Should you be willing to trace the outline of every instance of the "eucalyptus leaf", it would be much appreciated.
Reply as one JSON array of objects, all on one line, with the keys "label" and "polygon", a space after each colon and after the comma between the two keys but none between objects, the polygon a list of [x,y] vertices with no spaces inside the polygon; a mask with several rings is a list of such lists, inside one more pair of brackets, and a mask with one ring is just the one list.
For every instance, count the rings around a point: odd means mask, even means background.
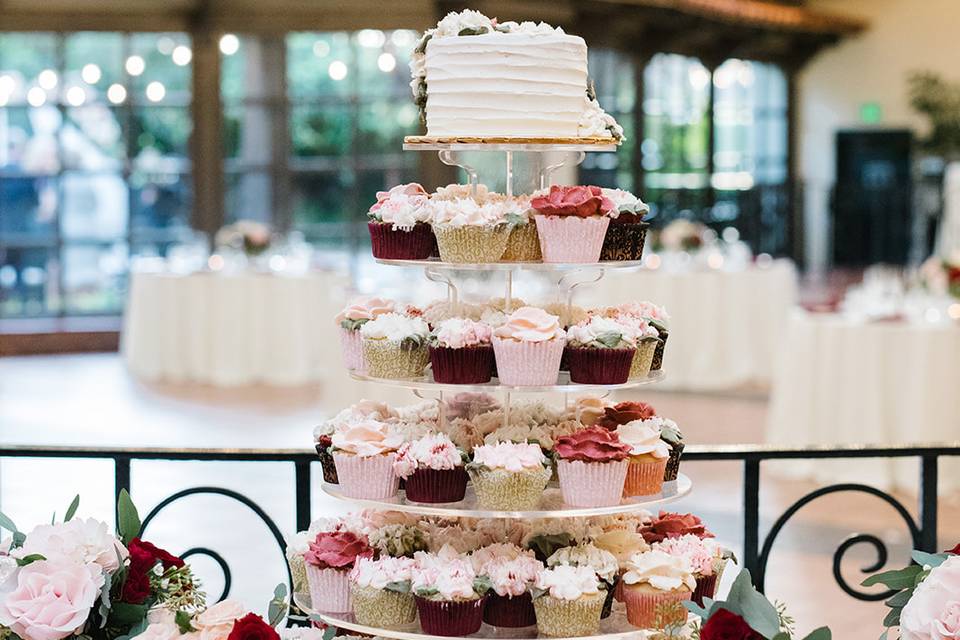
[{"label": "eucalyptus leaf", "polygon": [[900,617],[902,612],[902,608],[892,608],[885,617],[882,624],[886,627],[891,627],[899,625],[900,621]]},{"label": "eucalyptus leaf", "polygon": [[390,582],[385,585],[385,590],[392,591],[398,593],[405,594],[410,593],[411,587],[411,583],[408,579],[403,581],[396,581]]},{"label": "eucalyptus leaf", "polygon": [[815,630],[805,637],[804,640],[832,640],[832,634],[828,627],[822,627]]},{"label": "eucalyptus leaf", "polygon": [[791,639],[788,633],[786,632],[781,631],[775,636],[770,640],[791,640]]},{"label": "eucalyptus leaf", "polygon": [[64,518],[64,522],[70,521],[74,516],[79,506],[80,502],[80,497],[78,493],[74,498],[70,504],[65,514]]},{"label": "eucalyptus leaf", "polygon": [[915,586],[915,579],[923,570],[921,566],[917,565],[911,565],[911,566],[901,569],[882,572],[869,577],[862,582],[861,586],[869,587],[878,584],[882,584],[887,587],[894,590],[901,590]]},{"label": "eucalyptus leaf", "polygon": [[330,626],[324,630],[323,635],[323,640],[332,640],[336,636],[337,632],[337,628]]},{"label": "eucalyptus leaf", "polygon": [[540,588],[541,587],[531,586],[530,588],[531,598],[536,599],[546,594],[548,590]]},{"label": "eucalyptus leaf", "polygon": [[143,620],[130,628],[129,632],[116,638],[115,640],[130,640],[137,637],[144,632],[149,625],[149,621],[145,618]]},{"label": "eucalyptus leaf", "polygon": [[489,28],[485,27],[467,27],[462,29],[458,32],[458,36],[470,36],[481,35],[489,33]]},{"label": "eucalyptus leaf", "polygon": [[12,548],[17,548],[22,547],[26,539],[26,535],[22,532],[17,531],[13,533],[12,540]]},{"label": "eucalyptus leaf", "polygon": [[112,575],[108,573],[104,573],[105,581],[100,594],[99,601],[98,610],[101,619],[100,628],[105,628],[112,606],[110,597],[110,593],[112,586]]},{"label": "eucalyptus leaf", "polygon": [[682,603],[687,610],[694,615],[702,619],[706,619],[708,616],[708,612],[709,608],[705,606],[702,607],[692,600],[684,600]]},{"label": "eucalyptus leaf", "polygon": [[424,597],[429,597],[438,594],[438,589],[431,587],[422,587],[415,590],[415,594]]},{"label": "eucalyptus leaf", "polygon": [[914,589],[905,589],[888,599],[885,603],[888,607],[901,607],[905,606],[912,596],[914,592]]},{"label": "eucalyptus leaf", "polygon": [[148,610],[148,606],[119,602],[114,602],[110,612],[109,620],[109,624],[123,626],[132,625],[137,623],[146,617]]},{"label": "eucalyptus leaf", "polygon": [[[743,568],[734,581],[727,599],[723,604],[723,607],[742,616],[749,626],[766,638],[770,638],[776,635],[780,628],[780,619],[776,607],[754,588],[749,571]],[[734,611],[735,606],[740,611]]]},{"label": "eucalyptus leaf", "polygon": [[932,554],[916,550],[911,553],[911,557],[919,566],[926,567],[935,568],[941,565],[947,558],[949,554]]},{"label": "eucalyptus leaf", "polygon": [[487,593],[492,588],[492,584],[488,576],[483,575],[475,578],[473,582],[473,588],[475,593],[481,596]]},{"label": "eucalyptus leaf", "polygon": [[126,489],[122,489],[118,497],[118,528],[121,539],[125,545],[129,545],[130,541],[137,537],[140,533],[141,527],[141,522],[136,508],[129,494]]},{"label": "eucalyptus leaf", "polygon": [[621,343],[623,338],[622,333],[610,331],[598,335],[595,339],[597,342],[608,348],[617,348]]},{"label": "eucalyptus leaf", "polygon": [[9,530],[9,531],[14,534],[20,531],[19,530],[12,520],[12,519],[2,512],[0,512],[0,528]]}]

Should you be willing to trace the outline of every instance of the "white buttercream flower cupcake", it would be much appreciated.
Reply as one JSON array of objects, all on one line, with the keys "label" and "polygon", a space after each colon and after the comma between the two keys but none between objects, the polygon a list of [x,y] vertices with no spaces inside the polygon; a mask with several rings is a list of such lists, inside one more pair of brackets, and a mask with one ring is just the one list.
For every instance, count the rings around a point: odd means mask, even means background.
[{"label": "white buttercream flower cupcake", "polygon": [[681,556],[674,556],[659,550],[652,550],[647,552],[636,554],[628,561],[627,569],[622,578],[624,583],[623,594],[629,622],[636,627],[651,629],[684,624],[687,619],[687,611],[681,602],[691,599],[696,583],[692,568],[688,559]]},{"label": "white buttercream flower cupcake", "polygon": [[551,637],[564,637],[597,635],[606,593],[600,588],[600,582],[593,568],[585,566],[560,565],[540,572],[537,578],[534,602],[539,635]]},{"label": "white buttercream flower cupcake", "polygon": [[482,624],[482,615],[488,589],[484,580],[479,580],[470,559],[449,546],[444,546],[437,554],[420,552],[415,555],[416,565],[412,573],[411,587],[414,593],[422,631],[427,634],[454,637],[465,637],[478,631]]},{"label": "white buttercream flower cupcake", "polygon": [[491,343],[492,332],[489,325],[464,318],[450,318],[439,323],[432,333],[429,351],[434,381],[442,383],[459,384],[478,384],[490,381],[494,363],[494,352]]},{"label": "white buttercream flower cupcake", "polygon": [[428,223],[429,213],[426,207],[429,196],[422,186],[416,183],[395,186],[390,191],[377,193],[377,201],[368,211],[369,218],[368,227],[371,238],[373,256],[380,259],[421,260],[429,258],[436,242],[431,228]]},{"label": "white buttercream flower cupcake", "polygon": [[394,472],[405,481],[406,498],[411,501],[426,503],[449,503],[463,500],[468,478],[464,466],[464,455],[454,444],[448,436],[442,433],[431,433],[412,442],[404,443],[398,451],[394,464]]},{"label": "white buttercream flower cupcake", "polygon": [[661,491],[665,472],[670,453],[670,446],[661,439],[661,424],[663,420],[657,415],[647,420],[635,420],[617,427],[616,432],[621,442],[630,446],[629,464],[624,489],[624,496],[645,496],[657,494]]},{"label": "white buttercream flower cupcake", "polygon": [[429,329],[426,323],[418,317],[409,317],[395,313],[386,313],[361,326],[362,349],[368,372],[371,377],[394,379],[414,378],[422,376],[429,359],[428,343]]},{"label": "white buttercream flower cupcake", "polygon": [[565,353],[572,382],[588,384],[622,384],[628,380],[633,359],[636,352],[636,331],[629,326],[612,319],[599,316],[592,316],[588,320],[567,329],[567,344]]},{"label": "white buttercream flower cupcake", "polygon": [[445,262],[458,263],[492,263],[500,260],[506,248],[512,226],[507,217],[515,207],[507,202],[493,202],[479,203],[472,198],[459,198],[452,200],[436,200],[429,203],[431,224],[436,235],[441,260]]},{"label": "white buttercream flower cupcake", "polygon": [[510,511],[535,509],[552,474],[549,463],[538,444],[525,443],[502,442],[477,446],[473,451],[473,461],[466,466],[481,508]]}]

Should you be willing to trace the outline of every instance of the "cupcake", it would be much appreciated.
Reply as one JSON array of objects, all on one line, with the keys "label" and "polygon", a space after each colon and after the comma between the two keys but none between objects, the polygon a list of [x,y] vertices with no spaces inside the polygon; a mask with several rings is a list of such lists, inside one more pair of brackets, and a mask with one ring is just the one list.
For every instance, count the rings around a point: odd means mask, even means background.
[{"label": "cupcake", "polygon": [[556,384],[565,342],[565,333],[559,324],[558,318],[538,308],[525,306],[514,311],[493,333],[492,341],[500,383],[509,386],[544,386]]},{"label": "cupcake", "polygon": [[[635,554],[650,550],[650,546],[636,528],[628,525],[607,530],[593,538],[593,544],[597,547],[611,553],[616,559],[618,566],[618,577],[626,572],[629,559]],[[615,598],[621,602],[623,598],[622,594],[623,582],[618,579],[615,589]]]},{"label": "cupcake", "polygon": [[[631,378],[645,377],[651,371],[660,369],[662,364],[663,350],[663,343],[669,335],[665,327],[670,318],[662,308],[647,302],[631,302],[603,310],[603,315],[617,320],[628,325],[637,332],[637,351],[631,371]],[[659,351],[659,362],[654,366]]]},{"label": "cupcake", "polygon": [[532,211],[529,207],[529,197],[518,201],[520,207],[516,212],[507,216],[511,225],[511,229],[506,248],[501,260],[505,262],[542,262],[541,248],[535,220],[531,215]]},{"label": "cupcake", "polygon": [[563,499],[568,505],[576,507],[596,507],[617,505],[621,502],[629,462],[630,446],[620,442],[616,434],[600,427],[594,426],[557,439],[554,449],[557,460],[557,470]]},{"label": "cupcake", "polygon": [[315,446],[321,466],[324,482],[331,484],[338,484],[339,482],[331,449],[332,445],[332,435],[334,431],[334,427],[332,422],[329,421],[320,425],[314,429],[314,438]]},{"label": "cupcake", "polygon": [[416,617],[416,605],[411,589],[412,572],[417,563],[411,558],[401,557],[382,557],[376,560],[369,558],[359,558],[349,576],[354,615],[357,622],[362,625],[380,628],[390,628],[412,623]]},{"label": "cupcake", "polygon": [[661,438],[667,445],[670,448],[669,457],[664,475],[664,481],[668,482],[677,480],[681,458],[685,445],[683,440],[683,436],[676,423],[672,420],[666,419],[662,419],[660,423],[661,431]]},{"label": "cupcake", "polygon": [[354,300],[337,315],[335,319],[338,329],[344,366],[349,370],[364,373],[366,369],[361,346],[360,328],[368,322],[381,315],[393,312],[394,308],[394,302],[390,300],[376,297],[362,297]]},{"label": "cupcake", "polygon": [[309,542],[309,547],[304,556],[308,584],[313,608],[324,612],[335,613],[347,613],[351,611],[351,597],[349,575],[358,558],[371,557],[373,552],[365,539],[350,531],[319,532],[313,542]]},{"label": "cupcake", "polygon": [[287,560],[292,579],[293,593],[308,593],[309,589],[307,575],[305,559],[305,555],[309,549],[309,544],[315,537],[307,531],[297,532],[292,538],[287,540],[287,544],[285,550],[285,556]]},{"label": "cupcake", "polygon": [[603,243],[600,260],[605,261],[634,261],[641,260],[649,223],[643,222],[643,217],[650,211],[648,206],[631,193],[623,190],[602,188],[601,192],[603,196],[611,200],[616,207],[609,213],[610,221]]},{"label": "cupcake", "polygon": [[682,602],[690,600],[697,583],[691,566],[686,558],[671,555],[659,550],[653,550],[634,555],[628,563],[628,568],[622,578],[624,585],[622,592],[629,622],[634,626],[646,629],[664,629],[671,626],[683,625],[687,619],[687,611]]},{"label": "cupcake", "polygon": [[660,542],[668,538],[691,534],[701,538],[713,538],[714,534],[707,530],[701,519],[693,514],[683,514],[661,511],[658,515],[644,524],[640,532],[648,543]]},{"label": "cupcake", "polygon": [[428,340],[429,336],[429,327],[421,318],[404,316],[396,313],[386,313],[363,325],[360,330],[363,356],[370,376],[377,378],[398,379],[421,377],[429,360]]},{"label": "cupcake", "polygon": [[424,260],[429,258],[435,242],[434,234],[428,222],[429,213],[426,207],[429,196],[420,184],[413,183],[394,187],[387,192],[377,192],[377,202],[367,211],[370,218],[368,225],[374,257],[379,259]]},{"label": "cupcake", "polygon": [[422,531],[416,526],[404,523],[390,523],[377,528],[369,533],[369,544],[383,556],[412,558],[416,552],[428,550],[429,545]]},{"label": "cupcake", "polygon": [[535,219],[544,262],[551,263],[593,263],[599,260],[604,240],[610,220],[608,215],[615,207],[612,201],[603,196],[599,187],[586,186],[564,187],[554,185],[550,188],[549,193],[531,198],[531,206],[536,212]]},{"label": "cupcake", "polygon": [[653,549],[662,551],[672,556],[678,556],[684,558],[689,562],[696,581],[696,587],[692,596],[693,601],[702,607],[704,598],[714,598],[719,573],[725,561],[723,548],[712,539],[702,539],[690,533],[676,538],[668,538],[652,545]]},{"label": "cupcake", "polygon": [[606,401],[599,397],[595,396],[581,396],[575,402],[567,416],[572,420],[577,421],[586,426],[593,426],[599,423],[606,414],[607,405]]},{"label": "cupcake", "polygon": [[619,426],[637,420],[646,420],[656,415],[655,409],[648,403],[632,401],[624,401],[616,404],[610,407],[605,407],[603,416],[596,422],[601,426],[609,430],[615,430]]},{"label": "cupcake", "polygon": [[477,632],[481,627],[487,589],[486,581],[479,579],[470,560],[456,551],[453,547],[446,545],[436,554],[416,553],[416,564],[412,572],[411,586],[414,594],[422,631],[426,634],[451,637],[463,637]]},{"label": "cupcake", "polygon": [[546,563],[548,567],[566,566],[587,567],[593,570],[600,581],[604,594],[604,603],[601,615],[602,619],[610,616],[615,589],[619,579],[619,567],[616,557],[608,551],[601,549],[593,544],[581,544],[576,546],[560,548],[549,557]]},{"label": "cupcake", "polygon": [[413,502],[430,503],[448,503],[463,500],[468,478],[464,466],[464,455],[444,433],[432,433],[412,442],[404,443],[399,449],[393,464],[393,469],[397,476],[405,481],[406,499]]},{"label": "cupcake", "polygon": [[615,432],[621,442],[630,446],[629,464],[623,493],[624,497],[641,496],[651,496],[659,493],[662,489],[666,469],[671,449],[661,438],[661,417],[655,416],[647,420],[637,420],[618,426]]},{"label": "cupcake", "polygon": [[662,307],[649,302],[640,302],[642,317],[658,332],[658,336],[660,340],[656,347],[651,366],[651,370],[661,370],[663,358],[666,343],[669,336],[669,329],[670,317],[666,310]]},{"label": "cupcake", "polygon": [[398,492],[399,480],[394,471],[393,464],[396,458],[396,452],[402,443],[401,437],[393,431],[388,424],[368,418],[332,435],[332,452],[342,492],[347,497],[360,499],[381,500],[393,497]]},{"label": "cupcake", "polygon": [[523,549],[511,543],[496,543],[475,551],[471,556],[476,573],[487,577],[490,585],[482,621],[497,627],[514,628],[528,627],[537,623],[530,590],[543,566],[532,551]]},{"label": "cupcake", "polygon": [[557,637],[590,636],[598,633],[605,596],[595,572],[590,566],[558,566],[544,570],[538,575],[533,599],[538,633],[543,636]]},{"label": "cupcake", "polygon": [[569,368],[571,382],[586,384],[621,384],[627,382],[636,350],[636,342],[632,329],[609,318],[594,316],[585,322],[571,327],[567,330],[567,342],[564,354]]},{"label": "cupcake", "polygon": [[481,204],[472,198],[464,198],[446,201],[432,201],[429,206],[431,222],[437,241],[441,260],[450,263],[494,263],[500,260],[506,248],[511,231],[511,227],[505,215],[515,206],[502,202],[488,202]]},{"label": "cupcake", "polygon": [[501,405],[498,399],[491,394],[479,392],[460,392],[444,402],[446,420],[451,422],[456,419],[472,420],[479,415],[499,409]]},{"label": "cupcake", "polygon": [[492,332],[488,325],[463,318],[451,318],[438,323],[430,337],[429,354],[434,382],[454,384],[477,384],[490,382],[494,359],[494,352],[491,343]]},{"label": "cupcake", "polygon": [[536,510],[551,475],[549,462],[538,444],[502,442],[479,446],[473,449],[473,460],[466,466],[480,507],[486,509],[509,511]]}]

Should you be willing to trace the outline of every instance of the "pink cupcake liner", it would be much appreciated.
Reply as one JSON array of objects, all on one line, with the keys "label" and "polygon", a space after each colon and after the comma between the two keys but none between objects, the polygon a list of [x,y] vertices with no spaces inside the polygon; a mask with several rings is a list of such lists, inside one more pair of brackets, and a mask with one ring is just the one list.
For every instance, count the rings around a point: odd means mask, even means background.
[{"label": "pink cupcake liner", "polygon": [[557,467],[560,486],[564,502],[571,506],[580,507],[597,507],[618,505],[621,501],[629,461],[625,460],[613,462],[585,462],[577,460],[558,460]]},{"label": "pink cupcake liner", "polygon": [[475,633],[480,629],[486,597],[462,601],[437,601],[415,596],[422,631],[427,634],[450,637],[464,637]]},{"label": "pink cupcake liner", "polygon": [[488,596],[483,615],[483,621],[493,626],[508,628],[520,628],[536,625],[536,617],[531,595],[528,591],[518,596],[501,596],[492,590]]},{"label": "pink cupcake liner", "polygon": [[605,216],[593,216],[586,218],[574,216],[556,216],[536,215],[535,219],[543,256],[543,261],[547,263],[587,263],[598,262],[610,219]]},{"label": "pink cupcake liner", "polygon": [[366,368],[361,346],[362,342],[359,330],[350,330],[340,327],[339,332],[343,362],[345,368],[360,373],[364,373]]},{"label": "pink cupcake liner", "polygon": [[369,221],[368,225],[372,246],[372,252],[375,258],[386,259],[423,260],[429,258],[435,243],[435,238],[430,225],[426,223],[416,223],[413,228],[408,230],[394,229],[392,223]]},{"label": "pink cupcake liner", "polygon": [[704,598],[714,598],[719,575],[715,573],[709,576],[701,576],[697,577],[696,586],[692,596],[693,601],[702,607]]},{"label": "pink cupcake liner", "polygon": [[566,347],[564,354],[567,360],[570,373],[570,382],[584,384],[622,384],[627,382],[636,349],[632,348],[615,349],[603,348]]},{"label": "pink cupcake liner", "polygon": [[349,570],[345,569],[325,568],[320,568],[307,563],[306,568],[307,579],[313,608],[319,611],[331,613],[345,613],[352,611],[352,600],[349,577]]},{"label": "pink cupcake liner", "polygon": [[347,454],[335,451],[333,455],[340,487],[344,495],[351,498],[376,500],[390,498],[397,494],[399,487],[399,479],[395,474],[393,468],[395,454],[381,455],[365,457]]},{"label": "pink cupcake liner", "polygon": [[450,503],[460,501],[464,499],[468,476],[464,467],[459,467],[452,469],[445,470],[425,469],[418,469],[405,479],[405,485],[406,499],[413,502],[430,503]]},{"label": "pink cupcake liner", "polygon": [[560,362],[564,348],[563,340],[557,339],[541,342],[521,342],[500,338],[495,335],[492,339],[500,384],[511,386],[543,386],[557,384]]},{"label": "pink cupcake liner", "polygon": [[628,621],[633,626],[646,629],[663,628],[667,626],[684,624],[687,619],[687,611],[681,603],[672,615],[660,615],[658,620],[658,607],[672,603],[680,603],[691,599],[692,593],[688,591],[649,592],[645,589],[626,586],[623,591]]},{"label": "pink cupcake liner", "polygon": [[623,493],[625,497],[654,495],[661,492],[666,468],[669,457],[661,460],[647,461],[639,461],[630,460],[628,468]]}]

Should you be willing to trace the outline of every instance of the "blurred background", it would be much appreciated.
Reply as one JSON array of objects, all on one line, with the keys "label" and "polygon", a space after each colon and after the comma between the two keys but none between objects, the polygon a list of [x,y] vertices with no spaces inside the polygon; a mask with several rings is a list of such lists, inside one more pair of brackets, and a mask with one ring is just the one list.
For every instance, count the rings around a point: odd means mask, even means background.
[{"label": "blurred background", "polygon": [[[651,205],[646,270],[610,277],[576,299],[583,304],[650,298],[673,315],[666,381],[653,393],[635,393],[680,423],[690,443],[810,446],[934,444],[957,440],[960,404],[954,392],[960,371],[960,88],[955,27],[960,10],[952,0],[538,0],[354,2],[281,0],[5,0],[0,19],[0,357],[0,446],[308,448],[314,424],[364,395],[399,402],[416,398],[353,383],[339,367],[332,317],[350,295],[375,292],[421,305],[445,292],[416,273],[377,266],[370,257],[365,215],[378,190],[416,180],[431,189],[463,178],[430,153],[402,152],[402,138],[422,131],[410,92],[408,62],[420,32],[451,10],[470,7],[504,20],[543,20],[586,38],[598,100],[624,127],[627,139],[616,153],[591,154],[568,181],[629,189]],[[850,625],[841,638],[875,637],[882,614],[879,605],[857,602],[841,615],[823,608],[838,588],[830,574],[833,551],[851,529],[873,531],[901,558],[912,540],[889,508],[857,497],[829,497],[782,535],[767,586],[794,604],[803,629],[822,623]],[[180,488],[207,483],[255,495],[286,534],[294,529],[292,475],[275,462],[135,462],[132,494],[147,510]],[[110,513],[114,478],[110,460],[46,460],[36,450],[28,457],[0,458],[0,509],[38,522],[82,487],[90,509]],[[915,503],[919,489],[916,459],[857,461],[793,461],[764,467],[764,524],[821,481],[864,481]],[[241,506],[201,495],[158,516],[155,536],[174,547],[194,544],[188,521],[214,544],[242,550],[250,529],[222,527],[251,517]],[[738,467],[704,461],[691,474],[702,489],[679,507],[712,519],[734,546],[741,544]],[[284,575],[269,539],[261,547],[272,568],[244,566],[234,582],[254,607]],[[941,537],[952,546],[959,531],[956,457],[944,457],[940,467]],[[244,249],[243,233],[267,234],[263,252]],[[532,277],[516,295],[538,296],[549,283]],[[315,495],[314,516],[332,508]],[[865,566],[877,558],[868,548],[858,557]],[[223,584],[212,562],[210,583]]]}]

